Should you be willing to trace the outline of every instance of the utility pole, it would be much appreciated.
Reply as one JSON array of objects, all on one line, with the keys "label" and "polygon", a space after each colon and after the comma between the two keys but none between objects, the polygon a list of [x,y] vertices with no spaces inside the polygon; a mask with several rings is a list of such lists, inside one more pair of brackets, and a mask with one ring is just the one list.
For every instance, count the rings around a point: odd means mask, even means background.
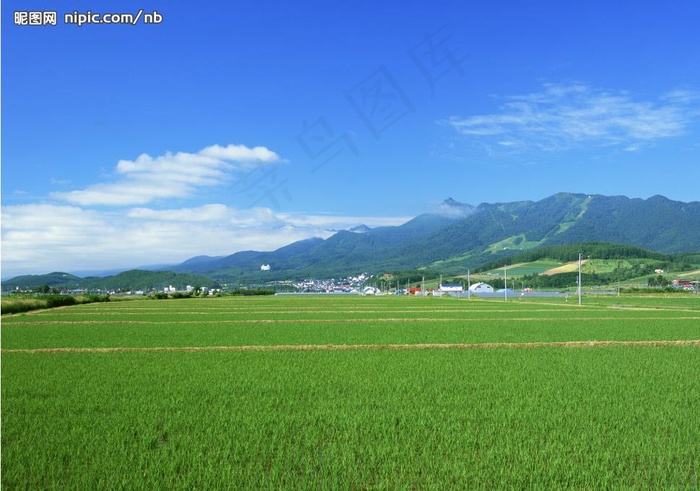
[{"label": "utility pole", "polygon": [[468,287],[468,297],[470,300],[471,296],[471,292],[470,287],[471,286],[470,281],[470,271],[469,268],[467,273]]},{"label": "utility pole", "polygon": [[582,255],[583,254],[579,253],[578,275],[578,305],[582,305],[582,296],[581,269]]},{"label": "utility pole", "polygon": [[504,287],[505,285],[504,292],[504,298],[506,302],[508,300],[508,296],[507,277],[507,265],[505,265],[504,268]]}]

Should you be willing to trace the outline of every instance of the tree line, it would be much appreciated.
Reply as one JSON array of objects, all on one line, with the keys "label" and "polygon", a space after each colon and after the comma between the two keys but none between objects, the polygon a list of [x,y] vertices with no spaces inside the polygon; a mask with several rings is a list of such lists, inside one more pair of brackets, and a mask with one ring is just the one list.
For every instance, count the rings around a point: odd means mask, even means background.
[{"label": "tree line", "polygon": [[546,258],[566,262],[578,260],[580,254],[584,257],[590,257],[598,259],[620,259],[635,258],[652,259],[665,262],[673,261],[672,255],[651,251],[631,245],[600,242],[584,242],[574,244],[554,246],[546,246],[499,259],[488,263],[476,269],[475,272],[482,272],[518,263],[531,262]]}]

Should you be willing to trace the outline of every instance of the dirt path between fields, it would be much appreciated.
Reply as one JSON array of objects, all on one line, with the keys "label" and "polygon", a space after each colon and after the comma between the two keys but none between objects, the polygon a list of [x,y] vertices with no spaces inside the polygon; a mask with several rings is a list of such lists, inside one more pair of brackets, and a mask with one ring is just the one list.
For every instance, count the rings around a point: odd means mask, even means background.
[{"label": "dirt path between fields", "polygon": [[2,354],[75,353],[104,353],[174,351],[186,352],[205,351],[342,351],[365,350],[418,350],[441,349],[483,349],[506,348],[541,348],[551,347],[574,348],[622,346],[652,347],[675,346],[700,346],[700,340],[653,340],[649,341],[578,341],[556,342],[504,343],[438,344],[382,344],[336,345],[331,344],[319,345],[275,345],[231,346],[173,347],[119,347],[97,348],[71,348],[1,349]]},{"label": "dirt path between fields", "polygon": [[472,323],[513,322],[517,321],[528,322],[558,322],[581,321],[609,321],[613,320],[626,321],[671,321],[700,320],[700,316],[650,316],[628,317],[605,316],[575,317],[505,317],[481,317],[465,318],[455,317],[413,318],[409,317],[373,318],[307,319],[234,319],[212,320],[189,320],[175,321],[171,320],[155,321],[131,320],[87,320],[65,321],[56,320],[13,323],[12,326],[79,325],[201,325],[248,324],[296,324],[300,323],[317,324],[387,323],[417,323],[421,322],[466,323]]}]

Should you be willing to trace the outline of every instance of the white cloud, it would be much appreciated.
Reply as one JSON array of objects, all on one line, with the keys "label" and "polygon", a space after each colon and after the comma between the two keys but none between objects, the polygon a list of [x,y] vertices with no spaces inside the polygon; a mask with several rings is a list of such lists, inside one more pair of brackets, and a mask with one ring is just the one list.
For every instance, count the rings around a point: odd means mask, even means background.
[{"label": "white cloud", "polygon": [[225,146],[213,145],[202,149],[195,153],[179,152],[153,157],[147,154],[141,154],[134,160],[119,160],[115,170],[115,181],[95,184],[84,189],[53,193],[51,197],[74,204],[86,206],[95,205],[124,206],[146,204],[163,198],[181,198],[191,196],[197,188],[215,186],[226,182],[233,171],[251,171],[259,166],[282,161],[275,152],[260,146],[251,148],[241,145],[231,145]]},{"label": "white cloud", "polygon": [[147,206],[160,198],[182,198],[194,194],[198,189],[215,186],[265,165],[283,161],[276,153],[264,147],[247,147],[243,145],[211,145],[195,153],[177,152],[154,157],[144,154],[133,160],[120,160],[116,165],[112,181],[99,183],[65,193],[52,193],[60,202],[4,206],[2,210],[2,273],[4,277],[62,271],[124,269],[151,264],[178,263],[197,255],[227,255],[243,250],[271,251],[296,241],[313,237],[328,238],[334,231],[364,224],[369,226],[398,225],[410,218],[340,216],[323,213],[282,213],[263,206],[240,209],[218,203],[178,208],[163,209],[162,204]]},{"label": "white cloud", "polygon": [[274,162],[279,160],[279,156],[265,147],[257,146],[253,148],[249,148],[243,145],[229,145],[225,147],[217,145],[212,145],[201,150],[199,154],[219,159],[228,160],[232,160],[240,162]]},{"label": "white cloud", "polygon": [[548,152],[559,152],[585,145],[619,147],[626,151],[637,151],[661,139],[681,136],[686,133],[688,126],[700,116],[700,95],[688,89],[679,89],[663,94],[654,101],[635,100],[628,92],[611,92],[591,87],[584,84],[574,84],[569,86],[548,84],[540,92],[506,97],[498,112],[492,114],[450,118],[446,123],[462,135],[488,145],[491,152],[496,150],[518,152],[525,150],[534,150]]},{"label": "white cloud", "polygon": [[160,210],[141,207],[115,211],[92,210],[70,205],[32,204],[2,207],[2,251],[3,277],[59,271],[98,270],[135,267],[150,264],[178,263],[197,255],[226,255],[243,250],[273,250],[298,240],[314,237],[328,238],[334,229],[342,229],[364,224],[371,226],[401,224],[408,218],[338,216],[327,214],[278,213],[263,207],[241,210],[220,204],[209,204],[201,207]]}]

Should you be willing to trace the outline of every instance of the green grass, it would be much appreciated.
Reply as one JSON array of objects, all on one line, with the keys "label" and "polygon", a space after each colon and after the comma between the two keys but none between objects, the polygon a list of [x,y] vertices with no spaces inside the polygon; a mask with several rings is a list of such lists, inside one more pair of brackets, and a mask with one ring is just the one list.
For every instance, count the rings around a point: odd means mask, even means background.
[{"label": "green grass", "polygon": [[[518,265],[509,266],[507,270],[508,276],[520,276],[536,274],[541,274],[553,268],[561,266],[563,263],[559,261],[546,259],[541,259],[539,260],[527,263],[523,263]],[[491,271],[494,272],[503,272],[503,268]]]},{"label": "green grass", "polygon": [[674,276],[678,278],[679,279],[683,279],[697,281],[700,276],[700,268],[695,270],[684,272],[674,273]]},{"label": "green grass", "polygon": [[[643,278],[646,282],[647,277],[654,275],[653,265],[659,261],[649,259],[599,259],[591,258],[584,261],[582,265],[582,273],[587,274],[607,274],[619,270],[631,269],[641,265],[647,268],[646,276]],[[522,263],[508,267],[508,277],[515,277],[536,274],[543,274],[555,268],[560,268],[559,273],[567,271],[578,271],[578,261],[573,261],[567,264],[553,259],[539,259],[539,260],[526,263]],[[697,276],[697,271],[695,275],[691,274],[675,273],[675,276],[693,278]],[[499,274],[503,274],[503,268],[496,268],[485,273]],[[479,277],[484,277],[482,273]]]},{"label": "green grass", "polygon": [[591,339],[624,340],[700,339],[700,300],[694,297],[624,297],[586,298],[582,308],[559,300],[515,302],[421,298],[298,297],[195,299],[81,305],[2,318],[2,488],[7,489],[586,489],[694,489],[700,478],[700,426],[696,410],[700,399],[700,346],[625,346],[462,349],[263,351],[17,352],[6,350],[45,347],[150,347],[310,344],[377,344],[521,342]]},{"label": "green grass", "polygon": [[593,258],[586,261],[582,267],[582,272],[600,274],[610,273],[618,269],[630,269],[636,266],[641,266],[642,268],[646,268],[646,274],[650,276],[654,275],[654,270],[653,265],[659,262],[652,259],[643,259],[639,258],[625,259],[597,259]]},{"label": "green grass", "polygon": [[529,241],[525,238],[525,234],[521,234],[509,237],[498,242],[493,243],[488,246],[487,250],[492,253],[497,253],[505,249],[525,250],[534,248],[540,245],[543,241]]}]

